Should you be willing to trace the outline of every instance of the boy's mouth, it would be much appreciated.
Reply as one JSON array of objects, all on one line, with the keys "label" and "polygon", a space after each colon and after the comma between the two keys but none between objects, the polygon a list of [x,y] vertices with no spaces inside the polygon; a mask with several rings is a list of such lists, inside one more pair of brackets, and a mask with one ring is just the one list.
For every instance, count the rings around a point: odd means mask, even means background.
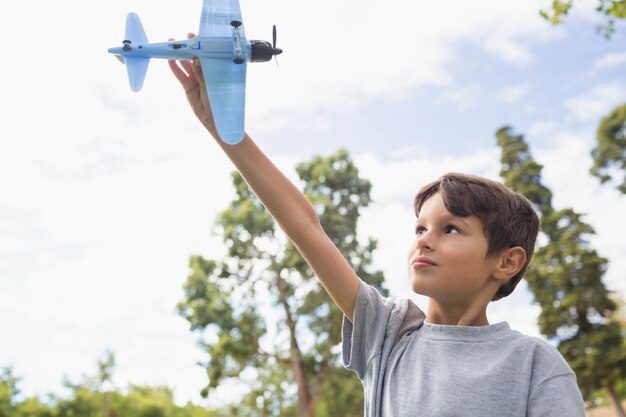
[{"label": "boy's mouth", "polygon": [[431,260],[428,258],[420,256],[421,257],[414,258],[411,263],[412,267],[415,268],[423,268],[427,267],[436,266],[436,263]]}]

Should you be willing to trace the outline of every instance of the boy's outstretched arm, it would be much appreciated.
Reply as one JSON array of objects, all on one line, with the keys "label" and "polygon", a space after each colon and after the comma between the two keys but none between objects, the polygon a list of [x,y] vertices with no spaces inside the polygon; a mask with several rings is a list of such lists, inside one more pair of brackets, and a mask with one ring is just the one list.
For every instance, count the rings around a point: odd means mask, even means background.
[{"label": "boy's outstretched arm", "polygon": [[348,319],[352,321],[356,297],[360,283],[359,279],[339,250],[332,242],[323,229],[312,205],[304,195],[265,155],[256,145],[246,133],[239,145],[227,145],[219,139],[212,116],[199,62],[183,61],[169,61],[170,68],[183,87],[193,111],[233,163],[246,182],[259,198],[313,270],[334,301]]}]

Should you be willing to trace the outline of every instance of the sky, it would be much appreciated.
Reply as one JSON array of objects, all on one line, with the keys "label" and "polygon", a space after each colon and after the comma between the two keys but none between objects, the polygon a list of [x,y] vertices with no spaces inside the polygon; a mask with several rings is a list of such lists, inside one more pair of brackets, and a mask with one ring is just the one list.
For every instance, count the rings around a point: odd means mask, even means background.
[{"label": "sky", "polygon": [[[164,384],[173,388],[177,402],[203,403],[198,391],[207,383],[204,370],[196,363],[205,359],[186,321],[176,314],[191,255],[219,258],[225,253],[213,231],[214,219],[233,197],[229,176],[233,167],[192,114],[165,61],[152,60],[142,92],[130,92],[124,68],[106,50],[121,43],[126,13],[138,12],[151,42],[183,37],[198,29],[201,1],[158,2],[146,0],[77,1],[13,1],[0,2],[0,36],[5,44],[0,72],[0,367],[12,366],[24,395],[64,394],[62,380],[79,381],[84,374],[95,374],[97,361],[108,348],[116,354],[115,385]],[[626,29],[621,22],[611,41],[597,35],[593,0],[579,1],[564,25],[552,27],[538,16],[546,1],[508,0],[451,1],[361,0],[330,1],[240,0],[247,38],[270,40],[272,24],[278,26],[278,46],[284,50],[277,63],[248,64],[246,131],[295,183],[294,164],[346,148],[364,177],[372,182],[372,204],[362,213],[358,235],[379,240],[373,266],[385,272],[387,286],[394,297],[410,297],[424,309],[427,301],[412,294],[406,277],[406,256],[413,233],[412,198],[419,187],[448,171],[466,172],[498,179],[500,154],[494,132],[506,124],[525,137],[536,160],[543,165],[543,183],[553,191],[555,208],[574,207],[596,231],[589,244],[610,262],[604,281],[609,289],[626,298],[625,197],[588,175],[599,118],[626,101]],[[535,322],[539,311],[523,282],[513,295],[488,307],[490,322],[508,321],[514,329],[539,337]]]}]

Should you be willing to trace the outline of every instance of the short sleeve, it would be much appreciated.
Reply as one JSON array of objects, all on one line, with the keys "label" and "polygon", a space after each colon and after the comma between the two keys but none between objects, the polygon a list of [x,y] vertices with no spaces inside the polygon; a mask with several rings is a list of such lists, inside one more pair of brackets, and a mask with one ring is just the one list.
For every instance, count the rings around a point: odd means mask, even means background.
[{"label": "short sleeve", "polygon": [[357,295],[352,324],[344,315],[342,331],[342,349],[343,363],[346,368],[355,371],[361,380],[365,379],[368,363],[375,357],[381,354],[383,345],[389,336],[388,325],[390,321],[404,310],[401,304],[397,304],[391,299],[382,297],[376,289],[361,281]]},{"label": "short sleeve", "polygon": [[546,380],[536,387],[531,394],[529,399],[527,416],[532,417],[546,417],[558,415],[560,416],[585,417],[584,403],[579,389],[576,382],[576,378],[574,374],[567,374],[553,377]]},{"label": "short sleeve", "polygon": [[544,341],[538,345],[533,364],[533,379],[528,401],[528,417],[559,416],[585,417],[584,403],[576,380],[576,376],[569,365],[555,347]]}]

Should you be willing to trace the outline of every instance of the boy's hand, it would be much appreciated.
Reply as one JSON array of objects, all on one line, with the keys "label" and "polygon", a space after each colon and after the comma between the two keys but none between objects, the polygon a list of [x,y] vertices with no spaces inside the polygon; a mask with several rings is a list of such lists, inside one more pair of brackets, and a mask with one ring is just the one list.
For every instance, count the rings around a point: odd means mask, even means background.
[{"label": "boy's hand", "polygon": [[[202,73],[200,62],[197,59],[192,61],[183,61],[169,60],[168,62],[171,70],[183,87],[189,103],[198,119],[208,130],[214,138],[218,138],[205,84]],[[194,33],[189,33],[186,37],[191,38],[196,36]],[[174,41],[171,37],[168,41]]]}]

